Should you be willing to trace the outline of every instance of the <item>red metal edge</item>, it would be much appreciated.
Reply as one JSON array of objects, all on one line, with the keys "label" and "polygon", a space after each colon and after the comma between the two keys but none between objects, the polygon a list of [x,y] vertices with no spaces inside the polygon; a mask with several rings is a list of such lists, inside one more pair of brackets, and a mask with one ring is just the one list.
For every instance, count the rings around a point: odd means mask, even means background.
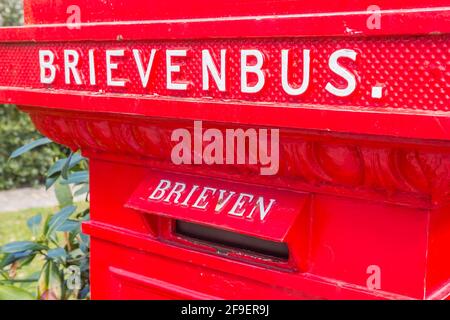
[{"label": "red metal edge", "polygon": [[280,15],[222,17],[191,19],[159,20],[112,22],[81,23],[78,28],[70,28],[65,24],[55,24],[29,25],[21,27],[0,28],[0,42],[53,41],[111,40],[115,41],[153,39],[186,39],[276,37],[342,36],[419,35],[445,34],[450,32],[450,7],[441,7],[406,9],[380,10],[383,20],[383,27],[379,29],[370,29],[366,27],[367,20],[372,13],[367,11],[361,11]]},{"label": "red metal edge", "polygon": [[[430,8],[448,5],[448,1],[442,0],[377,0],[375,4],[372,0],[344,0],[340,1],[318,0],[314,1],[294,0],[241,0],[238,5],[232,0],[215,1],[205,0],[191,0],[187,1],[171,0],[166,1],[154,0],[115,0],[101,1],[79,0],[74,4],[80,8],[80,16],[84,22],[147,20],[152,19],[178,19],[214,17],[278,15],[300,13],[335,12],[339,11],[346,12],[365,10],[380,10],[405,9],[425,7]],[[58,23],[66,23],[69,14],[75,11],[73,0],[23,0],[25,21],[27,24]]]},{"label": "red metal edge", "polygon": [[145,276],[119,268],[114,267],[110,266],[109,270],[113,275],[118,277],[126,281],[132,282],[142,286],[148,289],[149,288],[171,296],[177,296],[183,299],[208,300],[220,300],[220,298],[202,293],[197,291],[185,288],[160,280]]},{"label": "red metal edge", "polygon": [[247,265],[244,269],[242,264],[219,256],[211,256],[211,254],[183,249],[184,248],[171,244],[163,243],[141,234],[124,229],[111,226],[111,225],[91,221],[83,223],[82,231],[97,240],[106,241],[113,244],[122,244],[134,249],[138,248],[139,250],[166,258],[178,261],[184,261],[188,260],[195,265],[207,265],[210,269],[219,271],[233,275],[237,274],[256,281],[263,279],[270,278],[273,285],[282,287],[286,283],[291,283],[297,292],[299,286],[312,297],[310,298],[319,297],[329,299],[377,299],[410,300],[414,298],[399,294],[391,293],[379,290],[370,290],[364,287],[313,275],[308,273],[294,273],[281,271],[277,271],[254,265]]},{"label": "red metal edge", "polygon": [[[37,111],[36,107],[43,107],[47,110],[65,110],[89,112],[123,114],[135,116],[150,116],[159,118],[200,120],[283,128],[298,128],[332,132],[350,133],[383,136],[399,136],[403,138],[426,139],[448,141],[450,122],[447,112],[410,112],[392,111],[388,113],[380,111],[359,110],[346,108],[308,106],[288,107],[281,108],[279,104],[235,103],[225,103],[206,100],[182,99],[156,99],[139,96],[114,94],[88,95],[84,92],[70,91],[56,91],[49,94],[48,90],[28,89],[13,89],[0,87],[0,101],[22,105],[21,110],[32,113]],[[240,118],[234,117],[237,112]]]}]

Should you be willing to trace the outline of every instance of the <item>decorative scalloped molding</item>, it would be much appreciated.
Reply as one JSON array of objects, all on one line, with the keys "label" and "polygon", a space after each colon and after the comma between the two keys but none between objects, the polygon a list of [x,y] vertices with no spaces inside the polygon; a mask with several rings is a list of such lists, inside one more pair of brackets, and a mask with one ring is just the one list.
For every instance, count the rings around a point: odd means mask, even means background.
[{"label": "decorative scalloped molding", "polygon": [[[450,148],[432,148],[403,144],[386,139],[384,143],[375,144],[363,138],[341,139],[335,137],[327,140],[313,133],[307,134],[280,130],[280,169],[277,177],[265,178],[277,180],[289,187],[300,184],[305,191],[325,189],[327,193],[352,195],[357,193],[364,198],[371,194],[392,199],[399,195],[403,197],[428,199],[433,205],[448,201],[450,197]],[[190,125],[189,122],[171,121],[156,121],[137,118],[83,115],[71,116],[55,114],[32,113],[31,117],[37,128],[45,135],[57,142],[72,148],[125,156],[131,156],[148,159],[150,164],[170,166],[170,153],[174,142],[169,141],[173,129]],[[251,165],[229,165],[218,168],[203,166],[200,171],[207,175],[229,177],[238,175],[260,181],[259,168]],[[196,165],[186,171],[198,172]]]}]

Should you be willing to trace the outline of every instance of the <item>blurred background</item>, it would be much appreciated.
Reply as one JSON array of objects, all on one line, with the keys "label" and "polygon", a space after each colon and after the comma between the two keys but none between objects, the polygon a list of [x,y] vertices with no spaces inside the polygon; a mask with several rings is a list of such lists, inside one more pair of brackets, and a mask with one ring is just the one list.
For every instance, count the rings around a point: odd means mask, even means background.
[{"label": "blurred background", "polygon": [[[26,235],[27,228],[23,228],[23,219],[27,217],[26,213],[34,210],[25,210],[57,205],[53,190],[46,191],[43,185],[47,171],[55,160],[61,157],[64,153],[64,149],[55,144],[43,146],[38,152],[29,152],[13,160],[9,159],[12,152],[25,144],[41,137],[35,129],[28,116],[20,111],[13,105],[1,105],[0,110],[0,236],[0,245],[15,240]],[[23,24],[23,9],[21,0],[0,0],[0,22],[2,26],[15,26]]]},{"label": "blurred background", "polygon": [[[43,137],[35,129],[27,114],[21,112],[13,105],[0,105],[0,300],[33,299],[52,300],[75,299],[88,299],[90,294],[89,279],[89,238],[81,234],[81,222],[89,218],[89,177],[87,160],[80,155]],[[23,13],[22,0],[0,0],[0,25],[3,27],[23,25]]]}]

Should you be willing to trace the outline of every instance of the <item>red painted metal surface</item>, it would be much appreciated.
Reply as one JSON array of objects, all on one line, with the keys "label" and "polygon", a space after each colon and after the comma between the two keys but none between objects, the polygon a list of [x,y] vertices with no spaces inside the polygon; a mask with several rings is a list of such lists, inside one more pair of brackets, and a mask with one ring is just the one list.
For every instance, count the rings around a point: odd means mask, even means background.
[{"label": "red painted metal surface", "polygon": [[[152,172],[136,190],[126,205],[126,207],[173,219],[184,220],[195,222],[226,230],[274,241],[283,242],[304,206],[306,201],[306,194],[296,193],[290,193],[272,189],[267,189],[255,187],[244,184],[236,184],[221,180],[203,179],[176,174]],[[247,195],[249,190],[257,194],[251,201],[246,201],[240,210],[232,210],[240,195]],[[160,191],[154,198],[163,197],[152,201],[151,196],[157,189],[161,181],[171,181],[171,186],[166,192]],[[174,193],[170,196],[170,191],[174,189],[176,183],[187,185],[176,205],[172,201],[178,196]],[[265,199],[266,203],[260,205],[265,209],[273,198],[270,214],[258,208],[252,212],[254,205],[260,199]],[[203,194],[207,196],[211,195],[211,200],[207,202],[197,200],[202,193],[202,188],[197,188],[191,193],[194,186],[206,186],[210,188]],[[235,211],[244,211],[243,219],[233,219],[237,214],[231,215]],[[162,199],[168,197],[166,202]]]},{"label": "red painted metal surface", "polygon": [[[120,49],[124,51],[124,56],[116,59],[120,66],[113,76],[125,82],[123,87],[107,86],[106,69],[106,50],[117,49],[117,42],[105,42],[101,44],[93,42],[72,43],[66,42],[40,45],[20,44],[4,46],[0,50],[5,63],[0,70],[5,76],[0,79],[0,87],[30,87],[37,90],[48,89],[84,92],[88,94],[93,92],[118,93],[125,95],[144,95],[150,99],[172,98],[181,99],[211,99],[220,101],[258,103],[298,108],[307,105],[332,106],[336,108],[355,107],[359,110],[392,110],[449,111],[450,99],[449,93],[450,73],[447,69],[448,63],[449,44],[445,36],[422,37],[354,39],[337,40],[331,37],[311,39],[300,41],[294,38],[281,39],[235,40],[175,41],[159,41],[121,42]],[[310,88],[300,96],[292,96],[285,92],[281,85],[281,50],[289,47],[289,61],[302,61],[303,49],[311,50],[311,71]],[[264,67],[266,71],[265,86],[258,94],[241,92],[240,51],[244,48],[257,48],[264,53]],[[350,60],[340,63],[346,68],[355,72],[360,80],[355,91],[346,100],[334,95],[325,89],[328,82],[334,82],[338,85],[345,86],[345,80],[331,71],[328,65],[330,57],[335,50],[350,48],[358,53],[356,62]],[[202,90],[202,52],[205,48],[209,50],[216,61],[220,61],[220,50],[226,50],[226,91],[220,91],[213,82],[209,90]],[[166,87],[166,63],[165,50],[175,50],[181,48],[187,49],[187,58],[177,58],[184,66],[178,77],[188,84],[187,90],[174,91]],[[54,64],[58,70],[55,81],[50,84],[43,84],[35,74],[39,67],[39,50],[52,50],[56,56]],[[78,52],[80,56],[79,76],[83,83],[77,84],[72,78],[70,84],[65,84],[64,51],[69,49]],[[151,50],[156,50],[148,84],[144,87],[141,81],[137,64],[133,55],[133,50],[138,50],[143,63],[148,62]],[[302,63],[291,69],[290,80],[293,86],[302,83]],[[385,89],[383,98],[371,99],[371,88],[380,83]],[[97,73],[96,82],[92,86],[88,80],[91,68]],[[89,65],[89,52],[95,48],[93,66]],[[30,62],[17,65],[17,60]]]},{"label": "red painted metal surface", "polygon": [[[450,37],[450,6],[444,1],[377,1],[381,12],[381,28],[369,29],[366,23],[373,13],[366,10],[372,1],[276,1],[256,0],[238,1],[78,1],[82,22],[77,29],[67,25],[69,1],[25,1],[25,27],[0,29],[0,100],[17,104],[30,115],[38,130],[56,141],[81,150],[91,161],[91,220],[82,228],[92,239],[92,298],[99,299],[447,299],[450,294],[450,133]],[[203,128],[226,133],[226,129],[279,128],[279,172],[274,176],[261,176],[257,164],[209,165],[175,165],[171,160],[172,132],[182,127],[194,133],[193,120],[203,120]],[[285,244],[290,254],[285,260],[185,237],[174,228],[176,219]],[[256,94],[242,91],[242,50],[260,50],[266,84]],[[202,50],[208,50],[215,64],[220,66],[221,50],[226,50],[225,91],[212,81],[209,89],[203,89]],[[328,83],[341,90],[349,83],[331,69],[331,55],[341,49],[353,51],[356,59],[342,58],[338,63],[353,75],[356,88],[346,96],[339,96],[326,89]],[[310,81],[308,89],[300,95],[290,95],[282,85],[282,50],[289,50],[288,81],[296,89],[302,84],[305,49],[310,51]],[[186,50],[186,56],[173,59],[181,68],[174,82],[188,85],[186,90],[172,90],[167,83],[167,50]],[[49,79],[49,67],[42,74],[40,51],[52,54],[55,78]],[[140,57],[142,66],[149,64],[152,48],[156,51],[147,84],[142,79],[135,53]],[[113,59],[117,66],[107,83],[107,52],[114,50],[124,53]],[[74,72],[67,69],[66,53],[80,58]],[[379,288],[368,286],[373,270],[380,270]],[[164,195],[153,194],[163,179],[171,182]],[[239,196],[247,193],[247,202],[240,207]],[[207,198],[213,206],[201,208]],[[223,200],[234,191],[228,203]],[[116,80],[123,85],[110,85]]]}]

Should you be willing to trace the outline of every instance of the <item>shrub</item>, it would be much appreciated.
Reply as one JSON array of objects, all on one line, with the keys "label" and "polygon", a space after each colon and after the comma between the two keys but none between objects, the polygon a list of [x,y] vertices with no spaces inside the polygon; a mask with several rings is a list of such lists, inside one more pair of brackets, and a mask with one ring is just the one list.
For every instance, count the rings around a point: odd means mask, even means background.
[{"label": "shrub", "polygon": [[[7,161],[11,152],[20,147],[23,143],[40,137],[26,114],[19,113],[15,106],[9,105],[0,105],[0,190],[2,190],[25,186],[35,186],[43,181],[48,167],[52,164],[54,159],[63,156],[62,148],[55,145],[43,148],[40,153],[30,153],[17,161],[11,162]],[[5,26],[10,26],[21,25],[23,22],[23,9],[21,0],[0,0],[0,25]]]},{"label": "shrub", "polygon": [[47,145],[43,147],[37,152],[30,152],[26,154],[14,161],[8,161],[10,154],[26,142],[42,137],[35,129],[28,115],[18,111],[16,107],[12,105],[0,106],[0,190],[11,189],[11,188],[27,186],[35,186],[44,182],[46,173],[49,168],[57,158],[65,157],[67,150],[55,144]]},{"label": "shrub", "polygon": [[[45,185],[49,187],[54,185],[60,211],[51,215],[38,214],[27,221],[27,226],[33,234],[32,240],[17,241],[0,245],[0,300],[23,299],[58,300],[71,299],[88,299],[90,294],[89,275],[90,245],[89,238],[81,232],[81,222],[89,218],[89,209],[78,208],[74,201],[74,195],[85,195],[88,199],[89,187],[88,161],[78,153],[71,153],[68,157],[60,159],[53,164],[47,173]],[[48,138],[40,138],[14,151],[11,156],[15,161],[35,148],[42,150],[45,146],[54,145]],[[43,268],[35,275],[30,275],[25,278],[18,277],[18,271],[37,261],[43,261]],[[25,283],[34,283],[36,288],[32,291],[28,291],[20,285]],[[75,188],[75,194],[71,193]]]},{"label": "shrub", "polygon": [[19,25],[23,23],[23,4],[21,0],[0,0],[0,13],[1,25],[6,26],[12,26]]}]

